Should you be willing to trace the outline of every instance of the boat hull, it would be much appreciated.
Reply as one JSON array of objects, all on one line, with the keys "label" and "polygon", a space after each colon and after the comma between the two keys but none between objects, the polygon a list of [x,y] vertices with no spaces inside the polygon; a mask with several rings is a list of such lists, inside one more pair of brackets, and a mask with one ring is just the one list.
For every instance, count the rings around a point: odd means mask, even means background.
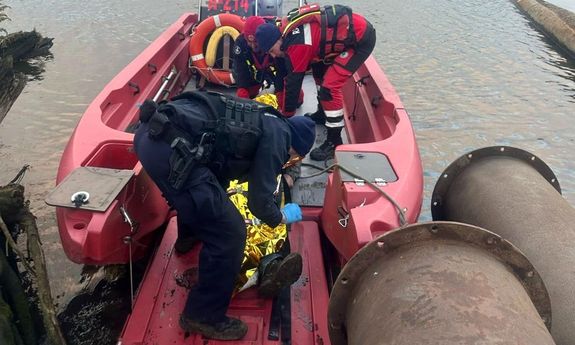
[{"label": "boat hull", "polygon": [[[166,228],[136,295],[133,310],[124,328],[119,344],[207,344],[200,336],[186,335],[178,326],[178,319],[186,300],[187,288],[180,278],[191,275],[197,266],[198,246],[192,253],[179,257],[174,254],[173,246],[177,235],[175,214],[171,213],[160,192],[142,168],[133,150],[133,135],[125,129],[137,122],[138,104],[156,95],[168,74],[175,68],[178,76],[166,97],[194,88],[193,72],[188,68],[190,31],[197,19],[197,15],[185,14],[108,84],[87,109],[65,150],[58,173],[58,184],[78,167],[95,167],[133,171],[133,176],[105,211],[97,212],[80,208],[58,207],[57,212],[61,238],[66,253],[73,262],[97,265],[127,263],[152,249],[155,230],[162,226]],[[327,325],[327,309],[331,279],[326,272],[335,272],[359,249],[380,234],[416,220],[421,209],[423,185],[421,161],[410,120],[398,96],[374,58],[370,57],[344,86],[346,97],[344,103],[347,143],[337,148],[338,163],[346,166],[342,156],[377,156],[373,164],[357,164],[355,171],[370,180],[381,172],[390,177],[373,188],[348,179],[339,171],[324,176],[319,188],[300,193],[319,193],[321,208],[301,201],[304,221],[293,225],[290,235],[291,248],[304,256],[304,273],[291,289],[291,331],[286,331],[294,344],[329,344]],[[225,344],[278,344],[268,339],[272,301],[259,298],[252,288],[233,297],[229,313],[245,321],[250,329],[245,339]],[[305,90],[307,108],[315,107],[317,102],[315,86],[312,81]]]},{"label": "boat hull", "polygon": [[[175,95],[181,91],[190,78],[190,73],[187,67],[188,58],[189,33],[198,15],[189,13],[183,15],[110,82],[88,107],[80,120],[63,153],[58,170],[56,183],[60,183],[78,167],[95,167],[115,169],[130,169],[134,171],[134,177],[117,196],[109,208],[103,212],[95,212],[71,207],[57,207],[56,213],[60,235],[64,250],[70,260],[77,263],[100,265],[130,262],[130,250],[134,260],[149,250],[149,235],[168,220],[169,209],[159,190],[143,170],[133,150],[133,134],[128,131],[130,125],[137,122],[138,106],[146,99],[152,97],[173,67],[181,71],[170,94]],[[137,225],[137,229],[132,228],[119,209],[124,209]]]}]

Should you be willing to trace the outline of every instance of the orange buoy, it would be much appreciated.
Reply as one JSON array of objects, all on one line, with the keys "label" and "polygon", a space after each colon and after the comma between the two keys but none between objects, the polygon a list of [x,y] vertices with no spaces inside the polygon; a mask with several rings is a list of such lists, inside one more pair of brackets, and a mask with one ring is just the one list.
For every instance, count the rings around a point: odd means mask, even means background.
[{"label": "orange buoy", "polygon": [[203,49],[206,39],[218,28],[224,26],[230,26],[242,33],[244,21],[240,16],[229,13],[224,13],[208,17],[197,26],[190,40],[190,54],[193,66],[207,79],[212,83],[230,86],[235,83],[231,71],[214,69],[206,63],[205,57]]}]

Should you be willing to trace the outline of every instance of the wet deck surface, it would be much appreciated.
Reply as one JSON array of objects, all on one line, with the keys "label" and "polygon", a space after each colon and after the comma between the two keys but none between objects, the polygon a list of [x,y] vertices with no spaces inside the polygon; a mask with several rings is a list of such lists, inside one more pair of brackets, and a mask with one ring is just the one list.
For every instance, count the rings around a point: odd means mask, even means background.
[{"label": "wet deck surface", "polygon": [[[228,315],[239,318],[248,325],[248,333],[242,340],[234,342],[208,340],[196,335],[187,333],[180,329],[178,319],[186,301],[188,290],[194,283],[197,278],[199,244],[190,253],[180,256],[174,254],[173,245],[177,236],[176,218],[174,216],[170,222],[138,294],[133,312],[126,325],[121,341],[122,345],[137,344],[196,344],[200,345],[231,344],[253,345],[262,344],[279,344],[276,340],[268,340],[272,307],[272,300],[259,298],[255,289],[251,288],[239,293],[234,297],[228,310]],[[303,270],[299,280],[291,286],[291,344],[311,344],[327,342],[327,316],[325,312],[329,299],[320,242],[319,228],[315,222],[304,221],[293,225],[289,234],[292,251],[300,253],[303,259]]]}]

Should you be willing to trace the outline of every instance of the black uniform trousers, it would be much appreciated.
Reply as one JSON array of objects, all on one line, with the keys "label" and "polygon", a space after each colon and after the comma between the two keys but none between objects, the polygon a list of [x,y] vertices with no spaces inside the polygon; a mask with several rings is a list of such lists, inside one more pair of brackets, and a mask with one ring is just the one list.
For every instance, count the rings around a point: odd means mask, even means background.
[{"label": "black uniform trousers", "polygon": [[168,182],[170,168],[168,158],[172,152],[168,144],[148,138],[145,124],[137,131],[134,143],[137,154],[144,168],[160,189],[170,205],[176,209],[178,218],[178,236],[188,237],[193,235],[202,242],[199,260],[198,280],[189,293],[184,311],[187,317],[201,322],[214,323],[225,320],[225,316],[242,263],[246,237],[246,227],[242,217],[225,192],[210,169],[200,164],[194,168],[182,190],[174,190]]}]

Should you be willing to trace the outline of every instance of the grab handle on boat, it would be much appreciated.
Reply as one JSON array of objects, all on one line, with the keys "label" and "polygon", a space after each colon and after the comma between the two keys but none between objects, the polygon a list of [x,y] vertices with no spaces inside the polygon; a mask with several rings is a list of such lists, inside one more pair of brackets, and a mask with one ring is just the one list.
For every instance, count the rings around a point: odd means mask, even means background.
[{"label": "grab handle on boat", "polygon": [[133,95],[136,95],[140,93],[140,89],[139,85],[135,83],[130,81],[128,84],[128,86],[134,90],[133,93]]},{"label": "grab handle on boat", "polygon": [[168,76],[163,77],[163,81],[161,86],[160,87],[160,88],[154,96],[152,100],[157,103],[161,98],[163,99],[166,95],[170,95],[169,94],[172,89],[172,87],[168,87],[173,80],[174,82],[172,85],[175,84],[175,80],[176,80],[179,75],[179,71],[174,67],[173,66]]},{"label": "grab handle on boat", "polygon": [[[342,218],[339,219],[338,222],[343,228],[346,228],[348,224],[350,215],[349,211],[346,210],[343,206],[339,206],[338,209],[338,213]],[[360,205],[356,206],[359,208],[364,206],[367,200],[368,199],[364,198]]]},{"label": "grab handle on boat", "polygon": [[343,206],[338,206],[338,207],[337,211],[341,218],[338,221],[339,224],[344,228],[346,228],[348,224],[349,216],[350,218],[349,212],[342,207]]}]

